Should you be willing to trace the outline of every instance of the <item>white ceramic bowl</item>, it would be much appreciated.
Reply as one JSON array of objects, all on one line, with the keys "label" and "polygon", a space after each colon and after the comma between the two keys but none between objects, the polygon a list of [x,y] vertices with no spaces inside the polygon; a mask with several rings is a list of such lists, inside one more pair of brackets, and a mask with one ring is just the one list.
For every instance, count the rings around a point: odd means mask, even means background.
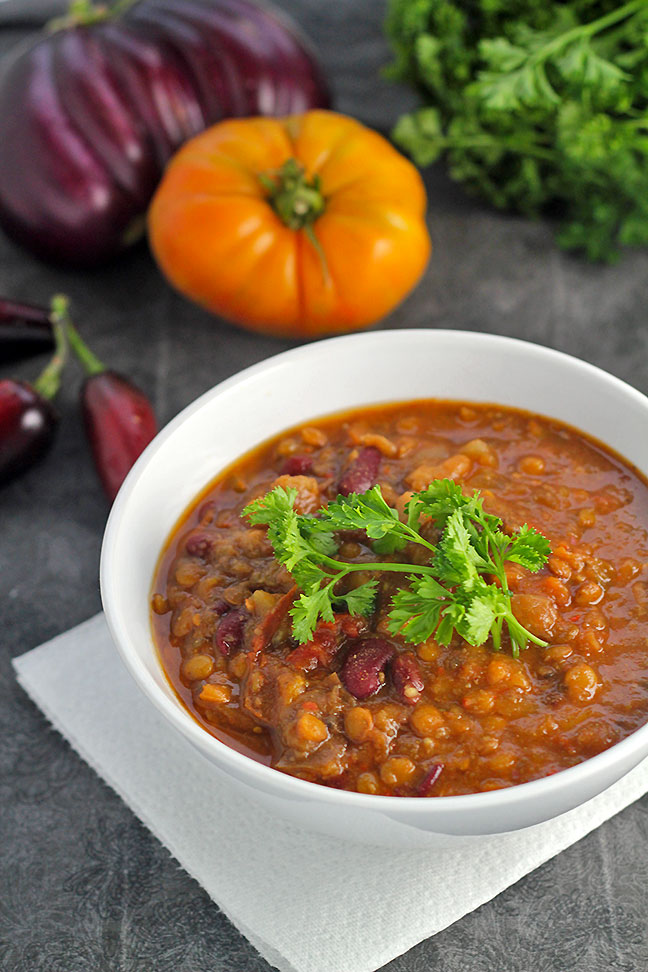
[{"label": "white ceramic bowl", "polygon": [[433,799],[399,798],[360,794],[320,786],[285,775],[232,750],[202,729],[179,702],[163,673],[151,635],[148,604],[157,558],[174,524],[199,491],[224,467],[259,443],[293,424],[351,407],[380,402],[432,397],[497,403],[526,409],[565,421],[607,443],[646,474],[648,466],[648,398],[617,379],[574,358],[521,341],[475,333],[437,330],[403,330],[366,333],[323,341],[280,354],[225,381],[188,407],[158,435],[131,471],[114,504],[106,530],[101,561],[102,597],[109,625],[124,662],[146,697],[220,772],[247,791],[249,798],[304,828],[346,839],[403,846],[471,838],[523,828],[556,816],[584,802],[615,782],[648,754],[648,724],[602,754],[547,778],[493,792]]}]

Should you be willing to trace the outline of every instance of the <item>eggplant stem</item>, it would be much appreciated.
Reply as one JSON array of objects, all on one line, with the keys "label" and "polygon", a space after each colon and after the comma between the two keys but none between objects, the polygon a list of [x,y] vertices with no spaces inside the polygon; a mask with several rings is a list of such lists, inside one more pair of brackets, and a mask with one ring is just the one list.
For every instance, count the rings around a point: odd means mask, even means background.
[{"label": "eggplant stem", "polygon": [[118,17],[129,10],[138,0],[115,0],[109,12],[110,20]]},{"label": "eggplant stem", "polygon": [[70,346],[81,363],[88,376],[102,373],[106,371],[105,365],[90,349],[83,340],[72,321],[69,312],[69,299],[63,295],[57,295],[52,298],[51,305],[51,318],[54,326],[61,325],[65,331],[67,340]]},{"label": "eggplant stem", "polygon": [[126,13],[138,0],[117,0],[110,6],[106,3],[96,3],[92,0],[71,0],[66,15],[52,19],[46,26],[47,31],[51,33],[67,29],[92,25],[116,19]]},{"label": "eggplant stem", "polygon": [[53,400],[58,392],[61,384],[61,377],[69,356],[69,349],[66,328],[64,324],[52,317],[52,328],[55,344],[55,350],[51,359],[33,384],[35,391],[44,399]]}]

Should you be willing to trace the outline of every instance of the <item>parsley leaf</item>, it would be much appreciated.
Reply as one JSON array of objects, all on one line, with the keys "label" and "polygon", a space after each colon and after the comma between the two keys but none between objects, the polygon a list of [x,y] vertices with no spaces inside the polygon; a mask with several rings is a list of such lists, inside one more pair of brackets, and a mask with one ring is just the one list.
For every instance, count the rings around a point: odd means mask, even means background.
[{"label": "parsley leaf", "polygon": [[386,30],[396,55],[388,76],[411,83],[428,103],[398,120],[393,137],[422,166],[445,156],[450,176],[500,208],[515,209],[531,217],[558,211],[563,218],[556,237],[560,246],[584,251],[590,259],[614,261],[622,247],[648,245],[648,192],[646,90],[648,71],[648,0],[612,3],[608,0],[547,0],[543,4],[527,0],[470,0],[389,0]]},{"label": "parsley leaf", "polygon": [[364,530],[371,539],[380,539],[392,532],[399,521],[397,511],[385,502],[379,486],[375,486],[362,494],[351,493],[347,496],[340,495],[323,510],[320,520],[332,530]]},{"label": "parsley leaf", "polygon": [[408,525],[415,529],[419,528],[422,515],[432,520],[438,528],[443,528],[447,519],[453,512],[465,505],[467,501],[463,494],[460,486],[451,479],[433,480],[424,490],[413,494],[407,505],[406,510],[408,514]]},{"label": "parsley leaf", "polygon": [[481,644],[488,638],[495,623],[500,619],[506,620],[511,612],[510,598],[499,588],[493,584],[487,584],[481,577],[471,592],[471,596],[466,606],[466,611],[458,629],[460,634],[471,644]]},{"label": "parsley leaf", "polygon": [[373,579],[364,583],[357,587],[350,590],[344,595],[340,595],[336,600],[343,601],[349,613],[366,616],[373,612],[375,604],[375,599],[378,587],[378,579]]},{"label": "parsley leaf", "polygon": [[536,530],[524,524],[513,539],[506,549],[506,559],[519,564],[530,571],[535,572],[543,566],[551,552],[548,540]]},{"label": "parsley leaf", "polygon": [[337,552],[337,545],[332,533],[321,528],[320,523],[313,518],[306,518],[296,513],[293,506],[298,492],[293,488],[276,487],[271,492],[249,504],[243,512],[252,525],[268,525],[268,538],[272,544],[276,557],[292,575],[298,585],[304,590],[319,583],[321,579],[321,567],[320,558]]},{"label": "parsley leaf", "polygon": [[320,588],[314,587],[308,594],[302,593],[289,612],[293,620],[293,635],[301,643],[309,641],[319,619],[329,622],[334,621],[333,609],[331,599],[326,588]]},{"label": "parsley leaf", "polygon": [[433,636],[438,627],[441,617],[441,612],[452,603],[448,598],[449,592],[430,576],[421,579],[414,576],[409,578],[410,586],[399,591],[393,596],[388,627],[391,634],[403,636],[408,641],[419,643]]},{"label": "parsley leaf", "polygon": [[441,538],[438,545],[438,550],[434,562],[437,574],[444,583],[451,585],[465,585],[469,587],[478,579],[478,567],[483,569],[488,567],[488,563],[482,557],[474,545],[462,509],[457,509],[448,518]]},{"label": "parsley leaf", "polygon": [[323,512],[321,519],[333,530],[353,530],[360,529],[366,532],[369,538],[375,540],[374,551],[383,554],[393,553],[404,548],[409,540],[399,529],[400,525],[397,511],[385,502],[379,486],[374,486],[361,495],[353,494],[346,496],[339,495]]},{"label": "parsley leaf", "polygon": [[[432,637],[447,645],[455,633],[471,644],[479,645],[491,637],[494,649],[500,648],[503,629],[506,625],[515,655],[530,641],[545,644],[521,625],[513,615],[504,564],[512,560],[532,572],[542,568],[550,551],[547,538],[526,524],[512,536],[503,532],[501,519],[485,511],[478,491],[467,497],[455,482],[448,479],[434,481],[409,499],[406,522],[400,521],[397,511],[387,504],[378,485],[363,493],[338,497],[316,515],[302,515],[293,510],[297,491],[278,487],[248,505],[243,513],[251,523],[266,525],[277,559],[289,570],[302,593],[291,609],[294,637],[301,642],[309,641],[319,620],[332,621],[336,610],[346,609],[351,614],[370,615],[374,610],[379,581],[375,576],[345,590],[341,582],[355,572],[372,573],[389,572],[406,574],[405,585],[392,596],[388,620],[388,631],[416,644]],[[393,555],[412,543],[426,549],[427,562],[375,561],[349,562],[339,559],[336,531],[364,530],[376,553]],[[442,532],[435,546],[419,531],[423,518]]]}]

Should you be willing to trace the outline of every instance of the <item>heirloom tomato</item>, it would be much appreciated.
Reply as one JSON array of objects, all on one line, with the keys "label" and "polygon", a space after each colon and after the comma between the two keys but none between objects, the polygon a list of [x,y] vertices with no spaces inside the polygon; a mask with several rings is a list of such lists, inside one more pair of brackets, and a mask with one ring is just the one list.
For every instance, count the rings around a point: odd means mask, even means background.
[{"label": "heirloom tomato", "polygon": [[151,249],[165,275],[180,292],[217,314],[253,330],[284,336],[308,337],[351,330],[371,324],[392,310],[418,282],[429,257],[430,242],[424,219],[426,197],[420,173],[381,136],[349,117],[328,111],[316,110],[282,119],[257,118],[224,120],[187,143],[171,160],[148,213]]}]

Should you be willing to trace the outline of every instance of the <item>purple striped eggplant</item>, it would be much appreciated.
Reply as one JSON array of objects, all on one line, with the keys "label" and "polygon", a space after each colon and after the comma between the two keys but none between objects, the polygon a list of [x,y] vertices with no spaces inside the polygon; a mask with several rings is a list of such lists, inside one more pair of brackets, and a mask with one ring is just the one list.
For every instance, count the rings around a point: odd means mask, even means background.
[{"label": "purple striped eggplant", "polygon": [[9,235],[44,259],[73,266],[100,265],[136,240],[143,232],[145,211],[167,160],[184,141],[226,116],[284,115],[329,105],[327,87],[309,48],[296,29],[267,5],[258,6],[251,0],[120,0],[108,11],[85,0],[75,0],[72,14],[11,62],[0,82],[0,221]]},{"label": "purple striped eggplant", "polygon": [[[68,357],[68,343],[65,325],[58,313],[63,298],[58,297],[53,300],[48,318],[55,347],[54,354],[33,384],[13,379],[0,379],[0,487],[8,483],[42,458],[52,445],[58,424],[58,416],[53,403],[61,384],[61,379]],[[27,305],[9,304],[24,313],[30,311],[35,319],[38,309]]]},{"label": "purple striped eggplant", "polygon": [[39,353],[54,346],[53,329],[49,309],[0,297],[0,365],[17,358]]}]

